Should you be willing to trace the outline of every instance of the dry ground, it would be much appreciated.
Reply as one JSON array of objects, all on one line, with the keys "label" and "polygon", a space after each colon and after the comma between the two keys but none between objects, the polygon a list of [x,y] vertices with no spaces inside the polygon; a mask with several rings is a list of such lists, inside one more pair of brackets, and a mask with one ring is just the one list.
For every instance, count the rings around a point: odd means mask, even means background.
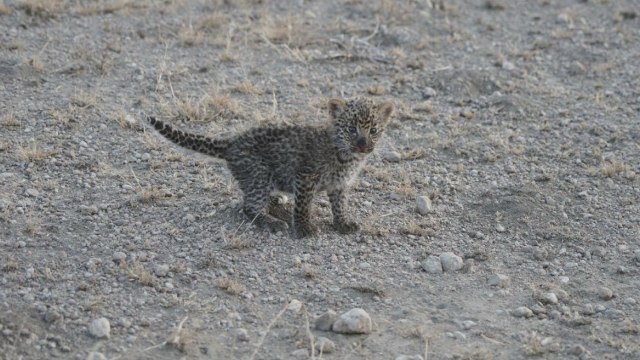
[{"label": "dry ground", "polygon": [[[640,154],[640,11],[636,0],[468,0],[374,1],[4,0],[0,6],[0,359],[86,359],[93,350],[111,359],[267,359],[312,358],[303,353],[314,336],[327,336],[337,347],[326,359],[393,359],[403,354],[435,359],[640,359]],[[176,151],[140,126],[141,112],[182,120],[183,127],[215,136],[267,122],[321,122],[326,118],[324,106],[328,97],[358,95],[389,98],[398,108],[386,140],[355,183],[350,203],[364,230],[357,235],[341,236],[331,229],[326,199],[319,199],[314,210],[323,230],[318,238],[301,240],[266,234],[247,225],[239,213],[241,197],[224,164]],[[375,322],[373,334],[347,336],[313,330],[313,317],[331,308],[339,313],[357,306],[365,309]],[[449,251],[465,259],[465,269],[436,275],[423,271],[421,261]],[[111,321],[110,339],[90,337],[87,325],[101,316]],[[431,214],[416,213],[416,196],[428,196],[434,205]],[[494,274],[506,275],[510,280],[492,287],[487,280]],[[294,298],[304,305],[299,311],[280,311]]]}]

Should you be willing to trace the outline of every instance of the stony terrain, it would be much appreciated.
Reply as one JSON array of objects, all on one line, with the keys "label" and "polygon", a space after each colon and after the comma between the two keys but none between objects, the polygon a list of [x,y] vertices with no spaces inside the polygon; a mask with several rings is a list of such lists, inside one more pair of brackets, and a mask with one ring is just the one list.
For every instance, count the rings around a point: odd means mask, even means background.
[{"label": "stony terrain", "polygon": [[[640,359],[640,16],[637,0],[467,0],[375,1],[59,0],[0,0],[0,359],[518,359]],[[349,203],[364,229],[358,234],[343,237],[331,229],[327,199],[321,197],[313,207],[323,232],[314,239],[295,240],[285,234],[270,235],[248,225],[241,213],[241,195],[223,163],[176,150],[142,127],[141,113],[154,114],[190,130],[218,136],[268,122],[318,123],[327,120],[326,99],[357,95],[391,99],[397,110],[385,140],[355,183]],[[332,311],[351,318],[333,323]]]}]

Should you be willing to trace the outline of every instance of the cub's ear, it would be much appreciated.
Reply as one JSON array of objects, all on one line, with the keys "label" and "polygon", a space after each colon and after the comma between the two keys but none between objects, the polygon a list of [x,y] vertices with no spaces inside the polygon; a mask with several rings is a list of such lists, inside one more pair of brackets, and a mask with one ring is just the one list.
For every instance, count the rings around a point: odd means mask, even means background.
[{"label": "cub's ear", "polygon": [[378,105],[378,110],[382,118],[385,122],[389,121],[389,119],[393,112],[394,108],[394,104],[390,101],[386,101],[381,103]]},{"label": "cub's ear", "polygon": [[336,119],[344,109],[346,105],[345,101],[341,99],[334,98],[334,99],[329,100],[328,105],[330,114],[333,119]]}]

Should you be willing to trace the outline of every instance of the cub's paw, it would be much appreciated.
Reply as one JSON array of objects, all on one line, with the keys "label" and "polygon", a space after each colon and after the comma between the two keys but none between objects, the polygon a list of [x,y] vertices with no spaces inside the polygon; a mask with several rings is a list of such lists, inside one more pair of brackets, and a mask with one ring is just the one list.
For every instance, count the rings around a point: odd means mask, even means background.
[{"label": "cub's paw", "polygon": [[301,238],[310,237],[317,235],[319,232],[319,228],[315,225],[309,222],[297,222],[295,225],[295,234],[297,238]]},{"label": "cub's paw", "polygon": [[357,232],[360,230],[360,227],[356,222],[348,220],[342,220],[344,221],[335,222],[334,225],[335,229],[339,232],[343,234],[349,234]]},{"label": "cub's paw", "polygon": [[261,225],[269,231],[273,233],[277,233],[279,231],[287,234],[289,227],[287,223],[288,222],[273,217],[271,216],[265,216],[261,222]]}]

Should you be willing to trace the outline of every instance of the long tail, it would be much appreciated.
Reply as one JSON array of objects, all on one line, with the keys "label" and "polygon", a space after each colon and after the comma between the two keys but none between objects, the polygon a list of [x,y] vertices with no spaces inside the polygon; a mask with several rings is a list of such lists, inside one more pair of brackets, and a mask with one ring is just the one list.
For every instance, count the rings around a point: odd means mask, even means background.
[{"label": "long tail", "polygon": [[212,139],[202,135],[188,133],[184,131],[175,128],[149,115],[146,120],[164,137],[174,143],[182,147],[208,155],[224,159],[229,143],[227,140]]}]

